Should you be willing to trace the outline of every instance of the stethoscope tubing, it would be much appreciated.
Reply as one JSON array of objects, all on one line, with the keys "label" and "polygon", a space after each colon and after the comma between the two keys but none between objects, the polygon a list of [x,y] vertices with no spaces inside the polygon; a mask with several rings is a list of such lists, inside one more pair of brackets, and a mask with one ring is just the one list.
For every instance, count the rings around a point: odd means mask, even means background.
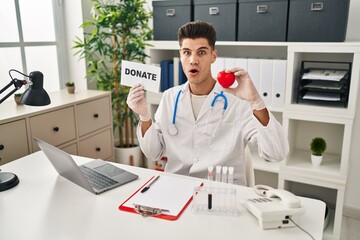
[{"label": "stethoscope tubing", "polygon": [[228,105],[227,97],[225,96],[223,91],[220,92],[220,93],[216,95],[212,101],[211,106],[211,107],[215,107],[214,106],[216,102],[217,98],[222,97],[224,99],[224,103],[223,110],[226,110]]},{"label": "stethoscope tubing", "polygon": [[[172,135],[176,135],[177,133],[177,128],[175,124],[176,120],[177,112],[178,108],[178,104],[181,93],[183,91],[181,87],[176,96],[174,107],[174,113],[173,111],[172,121],[169,127],[168,126],[169,134]],[[216,95],[213,99],[210,106],[210,110],[206,123],[205,132],[207,128],[207,123],[208,121],[213,108],[218,98],[223,98],[224,102],[223,111],[222,115],[223,115],[228,105],[227,97],[225,95],[223,91],[219,92],[221,93],[216,94]],[[222,116],[221,115],[220,121],[222,120]],[[219,121],[217,125],[219,125],[220,122]],[[214,134],[213,132],[212,136]],[[218,128],[217,126],[216,129]]]},{"label": "stethoscope tubing", "polygon": [[178,100],[179,102],[180,95],[182,91],[182,89],[180,89],[177,94],[175,102],[173,115],[172,120],[172,124],[175,124],[176,117],[178,105]]}]

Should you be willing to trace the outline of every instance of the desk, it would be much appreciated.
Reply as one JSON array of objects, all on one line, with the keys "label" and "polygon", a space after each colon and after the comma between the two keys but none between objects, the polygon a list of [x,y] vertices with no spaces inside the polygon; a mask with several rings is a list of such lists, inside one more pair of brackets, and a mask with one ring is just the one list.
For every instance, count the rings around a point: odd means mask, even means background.
[{"label": "desk", "polygon": [[[20,180],[19,185],[9,190],[0,193],[0,239],[13,240],[25,239],[30,240],[61,240],[122,239],[158,239],[207,239],[274,239],[279,240],[284,239],[310,239],[307,235],[297,228],[262,230],[257,221],[239,202],[240,215],[236,217],[193,214],[188,207],[177,221],[171,221],[155,218],[144,218],[136,214],[118,210],[118,206],[122,203],[151,177],[159,172],[152,170],[124,165],[119,166],[140,176],[137,180],[99,195],[94,195],[60,176],[57,173],[43,153],[40,151],[1,166],[2,171],[8,171],[17,174]],[[308,231],[318,240],[322,239],[323,218],[326,204],[317,200],[301,198],[302,204],[306,210],[298,224]],[[257,196],[251,188],[236,186],[238,196],[238,200]],[[86,162],[89,158],[74,156],[75,161],[79,164]],[[187,176],[173,175],[180,178],[187,178]]]}]

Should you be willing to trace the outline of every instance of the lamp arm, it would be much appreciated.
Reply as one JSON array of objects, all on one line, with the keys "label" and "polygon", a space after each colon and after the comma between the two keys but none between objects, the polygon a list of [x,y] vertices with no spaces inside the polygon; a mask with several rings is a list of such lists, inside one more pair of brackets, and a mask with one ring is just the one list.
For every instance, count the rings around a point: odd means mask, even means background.
[{"label": "lamp arm", "polygon": [[2,93],[11,86],[14,85],[15,87],[16,88],[11,91],[1,99],[0,100],[0,104],[4,101],[10,96],[14,93],[24,85],[28,82],[25,80],[12,79],[10,83],[5,86],[5,87],[0,90],[0,94]]}]

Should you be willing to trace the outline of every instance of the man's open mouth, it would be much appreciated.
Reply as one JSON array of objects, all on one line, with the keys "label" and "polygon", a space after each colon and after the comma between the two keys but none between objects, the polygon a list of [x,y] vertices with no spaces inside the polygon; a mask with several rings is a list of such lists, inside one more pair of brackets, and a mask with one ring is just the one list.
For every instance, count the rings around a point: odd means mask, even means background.
[{"label": "man's open mouth", "polygon": [[189,72],[194,74],[198,72],[198,70],[196,69],[190,69],[190,71]]}]

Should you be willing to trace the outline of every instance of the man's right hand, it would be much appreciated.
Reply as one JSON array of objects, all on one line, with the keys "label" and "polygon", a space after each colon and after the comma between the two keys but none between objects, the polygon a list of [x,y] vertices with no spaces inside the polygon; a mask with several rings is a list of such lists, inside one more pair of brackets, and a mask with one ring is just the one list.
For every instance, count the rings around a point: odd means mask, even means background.
[{"label": "man's right hand", "polygon": [[138,114],[141,121],[149,121],[151,118],[151,114],[149,110],[148,111],[148,106],[147,102],[145,98],[145,93],[143,85],[139,84],[137,84],[131,88],[128,95],[127,100],[127,104],[129,107],[131,109],[136,113]]}]

